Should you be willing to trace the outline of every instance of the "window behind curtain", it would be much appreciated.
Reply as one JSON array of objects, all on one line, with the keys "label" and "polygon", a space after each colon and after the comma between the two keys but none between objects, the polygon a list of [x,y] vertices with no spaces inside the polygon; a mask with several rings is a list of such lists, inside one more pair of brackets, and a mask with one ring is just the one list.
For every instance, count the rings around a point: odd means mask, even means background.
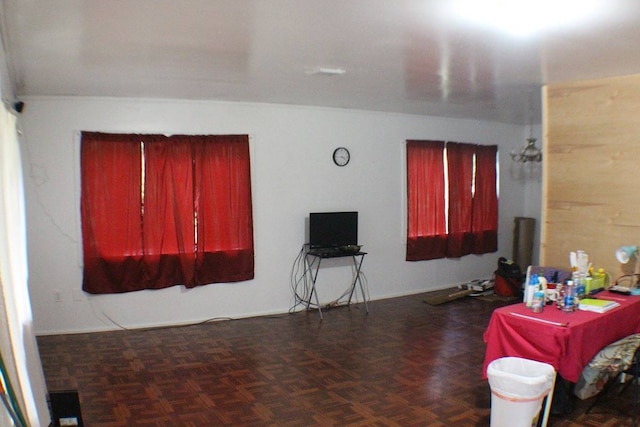
[{"label": "window behind curtain", "polygon": [[410,261],[434,259],[447,257],[456,258],[469,254],[479,254],[497,251],[497,230],[498,208],[497,185],[497,146],[486,146],[438,141],[423,141],[409,140],[406,145],[407,163],[408,220],[406,260]]},{"label": "window behind curtain", "polygon": [[81,205],[84,259],[83,290],[92,293],[116,293],[147,289],[157,289],[178,285],[189,287],[219,282],[232,282],[252,279],[254,275],[253,236],[249,144],[247,135],[208,136],[111,134],[83,132],[81,146]]}]

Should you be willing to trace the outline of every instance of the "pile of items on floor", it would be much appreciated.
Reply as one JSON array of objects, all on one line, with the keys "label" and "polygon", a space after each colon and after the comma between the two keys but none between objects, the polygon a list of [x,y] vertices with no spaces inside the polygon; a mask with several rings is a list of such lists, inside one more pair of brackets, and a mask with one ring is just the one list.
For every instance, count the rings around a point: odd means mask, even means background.
[{"label": "pile of items on floor", "polygon": [[474,297],[481,296],[494,295],[494,288],[495,284],[494,279],[476,279],[463,284],[459,285],[459,289],[463,290],[472,291],[467,295]]},{"label": "pile of items on floor", "polygon": [[474,297],[481,296],[496,295],[504,297],[522,297],[522,286],[525,275],[521,270],[520,266],[512,261],[502,257],[498,259],[497,268],[491,279],[477,279],[463,284],[459,286],[460,289],[470,291],[468,295]]}]

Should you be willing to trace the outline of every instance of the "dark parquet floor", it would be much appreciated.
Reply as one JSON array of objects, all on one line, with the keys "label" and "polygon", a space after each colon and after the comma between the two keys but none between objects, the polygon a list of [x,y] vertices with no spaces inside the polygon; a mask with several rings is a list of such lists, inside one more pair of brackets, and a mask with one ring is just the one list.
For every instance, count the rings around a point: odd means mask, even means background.
[{"label": "dark parquet floor", "polygon": [[[490,388],[481,375],[484,351],[483,334],[493,309],[505,303],[468,297],[436,306],[423,303],[423,294],[370,302],[368,316],[360,304],[326,310],[324,321],[320,321],[317,312],[213,322],[180,327],[38,337],[48,391],[78,390],[85,426],[193,426],[488,426],[490,417]],[[585,402],[577,401],[571,414],[551,416],[550,426],[619,426],[632,425],[629,417],[631,388],[614,404],[601,404],[586,416]]]}]

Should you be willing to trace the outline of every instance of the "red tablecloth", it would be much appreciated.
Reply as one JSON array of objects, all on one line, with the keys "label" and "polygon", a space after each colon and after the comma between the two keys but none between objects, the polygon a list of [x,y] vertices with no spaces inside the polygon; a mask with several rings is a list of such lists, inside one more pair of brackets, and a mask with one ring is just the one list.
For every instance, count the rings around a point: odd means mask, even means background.
[{"label": "red tablecloth", "polygon": [[[486,378],[487,367],[490,362],[500,357],[515,356],[551,364],[564,379],[573,382],[577,381],[583,369],[598,352],[607,345],[623,337],[640,332],[640,296],[626,296],[605,291],[597,294],[597,298],[615,300],[621,305],[605,313],[596,313],[579,310],[571,313],[562,312],[553,305],[547,305],[542,313],[534,313],[522,303],[502,307],[494,311],[484,336],[486,351],[482,375]],[[557,323],[565,326],[542,322],[531,318]]]}]

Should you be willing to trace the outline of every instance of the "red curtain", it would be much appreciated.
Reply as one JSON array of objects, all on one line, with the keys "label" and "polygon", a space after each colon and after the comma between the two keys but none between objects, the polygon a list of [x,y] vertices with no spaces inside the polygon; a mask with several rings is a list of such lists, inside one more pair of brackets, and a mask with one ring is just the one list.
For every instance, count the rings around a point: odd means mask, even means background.
[{"label": "red curtain", "polygon": [[218,282],[233,282],[253,278],[254,264],[249,149],[247,136],[123,135],[83,132],[81,152],[82,188],[82,221],[84,252],[84,271],[83,290],[92,293],[116,293],[147,289],[158,289],[179,284],[189,287]]},{"label": "red curtain", "polygon": [[441,141],[407,141],[406,147],[407,163],[407,189],[408,211],[406,260],[411,261],[443,258],[446,254],[446,244],[447,238],[445,210],[445,175],[443,157],[445,143]]},{"label": "red curtain", "polygon": [[488,146],[479,145],[475,146],[476,162],[475,191],[473,202],[472,219],[471,225],[473,240],[472,253],[477,254],[496,252],[498,249],[498,205],[497,182],[497,146],[493,145]]},{"label": "red curtain", "polygon": [[447,151],[448,176],[449,184],[449,207],[448,211],[449,227],[447,239],[447,257],[458,258],[471,253],[472,240],[471,229],[474,169],[474,158],[475,146],[470,144],[454,143],[447,143],[446,147]]},{"label": "red curtain", "polygon": [[252,201],[251,196],[249,151],[248,138],[243,135],[238,136],[227,136],[224,140],[208,141],[196,146],[197,151],[195,156],[196,168],[198,227],[198,241],[196,257],[196,277],[198,282],[205,283],[228,281],[239,281],[253,278],[254,268]]},{"label": "red curtain", "polygon": [[[484,146],[460,143],[446,143],[447,170],[448,186],[445,192],[445,175],[443,153],[445,149],[445,143],[440,141],[407,141],[408,232],[406,261],[435,259],[447,257],[456,258],[469,254],[479,254],[497,251],[497,228],[498,202],[496,184],[497,146]],[[444,202],[448,197],[448,208]],[[448,227],[445,221],[445,214],[448,221]]]},{"label": "red curtain", "polygon": [[192,160],[193,156],[193,143],[187,139],[181,139],[152,136],[144,139],[144,187],[142,232],[144,244],[142,252],[144,256],[143,269],[145,288],[160,288],[177,284],[183,284],[188,287],[193,286],[195,242],[194,231],[194,189]]},{"label": "red curtain", "polygon": [[[120,283],[130,286],[138,281],[137,274],[142,262],[142,236],[141,232],[142,216],[140,167],[142,156],[139,136],[109,135],[102,135],[83,133],[81,148],[81,207],[84,261],[84,276],[85,290],[90,292],[109,287],[111,283]],[[91,272],[100,272],[99,276]]]}]

